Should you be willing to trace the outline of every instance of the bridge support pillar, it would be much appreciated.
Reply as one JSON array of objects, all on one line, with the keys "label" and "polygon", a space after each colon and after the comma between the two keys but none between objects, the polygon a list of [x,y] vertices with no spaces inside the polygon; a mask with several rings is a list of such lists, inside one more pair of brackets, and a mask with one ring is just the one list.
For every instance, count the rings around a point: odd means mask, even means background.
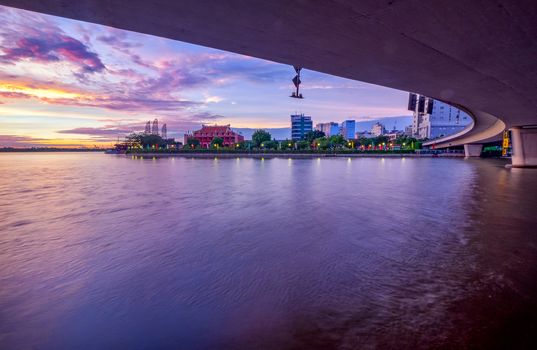
[{"label": "bridge support pillar", "polygon": [[465,144],[464,147],[465,157],[478,157],[482,154],[481,153],[483,146],[482,144]]},{"label": "bridge support pillar", "polygon": [[512,153],[512,167],[537,167],[537,128],[512,127],[511,131]]}]

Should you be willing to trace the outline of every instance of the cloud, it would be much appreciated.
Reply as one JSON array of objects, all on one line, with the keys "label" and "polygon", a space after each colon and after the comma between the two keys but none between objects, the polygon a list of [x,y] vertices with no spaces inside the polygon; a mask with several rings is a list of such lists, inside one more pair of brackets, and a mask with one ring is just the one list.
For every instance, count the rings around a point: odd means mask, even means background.
[{"label": "cloud", "polygon": [[141,86],[136,86],[129,91],[126,82],[107,85],[97,88],[98,92],[88,91],[84,93],[83,88],[50,82],[32,82],[25,78],[10,78],[0,73],[0,97],[16,99],[34,98],[48,104],[70,106],[103,108],[116,111],[143,112],[169,112],[197,108],[204,102],[189,101],[176,97],[164,88],[159,88],[155,82],[140,82]]},{"label": "cloud", "polygon": [[[344,89],[364,89],[364,86],[357,83],[354,83],[350,82],[352,83],[340,84],[329,84],[317,83],[305,84],[302,88],[302,89],[307,90],[323,90]],[[284,88],[288,88],[286,85],[285,87],[281,87],[282,89]]]},{"label": "cloud", "polygon": [[[125,55],[135,64],[145,68],[155,69],[156,68],[153,62],[144,60],[139,54],[133,53],[131,49],[138,49],[144,45],[140,42],[136,42],[128,41],[128,32],[114,28],[106,28],[106,34],[100,35],[96,37],[96,40],[104,44],[120,53]],[[91,30],[84,28],[80,29],[88,43],[91,39]]]},{"label": "cloud", "polygon": [[0,146],[5,147],[35,147],[42,145],[38,142],[46,139],[17,135],[0,135]]},{"label": "cloud", "polygon": [[222,97],[216,96],[207,96],[204,101],[206,102],[204,103],[218,103],[224,100]]},{"label": "cloud", "polygon": [[285,80],[289,80],[294,76],[294,72],[291,67],[288,68],[284,66],[261,60],[253,60],[237,54],[228,54],[224,56],[210,56],[198,63],[206,66],[208,73],[212,75],[215,79],[225,79],[229,81],[239,80],[260,83],[267,83]]},{"label": "cloud", "polygon": [[56,133],[67,134],[73,134],[92,135],[96,135],[100,136],[111,135],[127,134],[133,131],[129,129],[120,129],[102,128],[80,127],[76,128],[67,130],[60,130]]},{"label": "cloud", "polygon": [[60,33],[44,32],[46,31],[36,33],[32,30],[31,36],[25,36],[24,33],[17,34],[23,37],[10,37],[4,38],[4,42],[12,42],[13,45],[6,47],[1,47],[3,53],[0,57],[0,62],[7,63],[15,63],[26,59],[41,63],[46,63],[64,61],[69,62],[79,67],[82,73],[89,73],[100,72],[106,68],[96,53],[90,51],[88,47],[78,40],[72,37]]},{"label": "cloud", "polygon": [[134,43],[123,40],[126,36],[125,32],[117,30],[113,30],[115,31],[109,35],[102,35],[97,37],[97,40],[116,48],[126,49],[131,48],[143,46],[139,43]]},{"label": "cloud", "polygon": [[185,89],[191,89],[197,87],[208,85],[210,83],[210,79],[206,76],[200,74],[196,74],[190,70],[182,67],[175,67],[172,69],[163,69],[159,71],[157,76],[151,76],[140,79],[134,82],[130,82],[131,87],[131,91],[135,94],[146,96],[151,95],[164,95],[168,96],[172,93]]},{"label": "cloud", "polygon": [[31,98],[32,96],[28,94],[20,92],[14,92],[4,91],[0,91],[0,97],[18,99],[22,99]]},{"label": "cloud", "polygon": [[120,118],[106,117],[104,118],[96,118],[95,120],[99,122],[110,123],[116,123],[133,122],[139,120],[135,118]]},{"label": "cloud", "polygon": [[90,107],[106,108],[106,109],[119,111],[154,112],[161,112],[166,111],[171,112],[201,105],[197,102],[178,100],[168,100],[144,98],[124,98],[111,96],[109,97],[97,97],[76,99],[57,99],[41,98],[42,101],[49,103],[69,106]]}]

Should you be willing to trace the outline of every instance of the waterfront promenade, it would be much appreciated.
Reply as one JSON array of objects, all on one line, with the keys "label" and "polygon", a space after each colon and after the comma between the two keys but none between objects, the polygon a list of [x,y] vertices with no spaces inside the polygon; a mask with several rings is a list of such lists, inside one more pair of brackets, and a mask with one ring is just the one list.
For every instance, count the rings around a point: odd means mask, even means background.
[{"label": "waterfront promenade", "polygon": [[128,153],[123,155],[130,157],[175,157],[198,158],[279,158],[304,159],[327,158],[415,158],[433,158],[437,157],[444,158],[464,158],[464,153],[441,153],[437,154],[429,153],[347,153],[277,153],[269,152],[265,153],[259,152],[254,153],[240,152],[235,152],[231,153],[225,152],[179,152],[175,153]]}]

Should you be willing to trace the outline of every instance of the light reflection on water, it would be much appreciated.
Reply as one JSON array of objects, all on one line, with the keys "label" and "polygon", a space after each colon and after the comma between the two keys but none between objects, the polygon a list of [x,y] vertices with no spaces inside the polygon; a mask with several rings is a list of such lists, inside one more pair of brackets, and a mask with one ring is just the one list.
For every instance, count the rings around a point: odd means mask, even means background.
[{"label": "light reflection on water", "polygon": [[437,159],[186,159],[161,159],[69,153],[65,154],[0,154],[0,348],[7,348],[261,348],[376,348],[486,347],[518,342],[535,343],[533,330],[537,324],[537,240],[536,235],[537,171],[532,169],[505,169],[502,162],[485,160]]}]

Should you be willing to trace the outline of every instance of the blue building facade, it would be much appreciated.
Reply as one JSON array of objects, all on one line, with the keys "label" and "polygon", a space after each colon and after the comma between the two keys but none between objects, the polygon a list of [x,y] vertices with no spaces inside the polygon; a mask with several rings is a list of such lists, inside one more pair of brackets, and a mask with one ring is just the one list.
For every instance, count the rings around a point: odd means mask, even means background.
[{"label": "blue building facade", "polygon": [[340,126],[338,123],[334,122],[330,122],[326,123],[320,123],[316,125],[316,130],[321,131],[325,134],[326,138],[334,135],[338,135],[340,132]]},{"label": "blue building facade", "polygon": [[306,116],[303,114],[298,115],[291,115],[291,134],[292,140],[300,140],[304,139],[306,133],[310,132],[313,128],[313,124],[312,120],[310,116]]},{"label": "blue building facade", "polygon": [[341,123],[340,132],[343,137],[348,140],[356,138],[355,137],[356,125],[355,120],[345,120],[345,121]]}]

